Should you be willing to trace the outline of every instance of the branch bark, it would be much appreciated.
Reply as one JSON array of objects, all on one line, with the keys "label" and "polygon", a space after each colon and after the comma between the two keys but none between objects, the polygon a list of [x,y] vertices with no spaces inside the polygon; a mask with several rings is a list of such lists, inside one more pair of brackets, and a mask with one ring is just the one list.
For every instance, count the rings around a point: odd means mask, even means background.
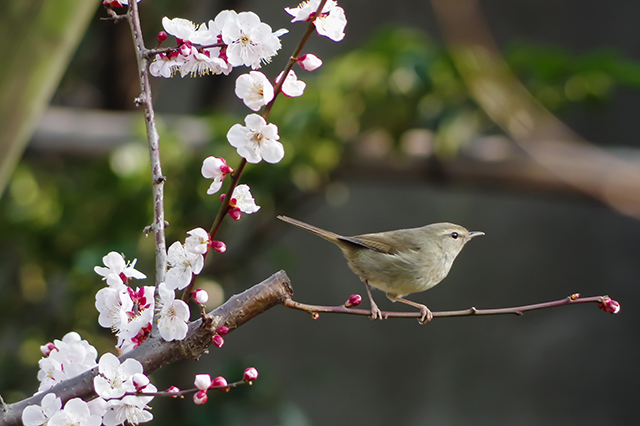
[{"label": "branch bark", "polygon": [[[121,361],[132,357],[141,362],[144,368],[144,373],[148,375],[166,365],[188,359],[197,359],[208,352],[213,332],[223,324],[232,331],[271,308],[291,298],[293,291],[288,276],[281,270],[265,280],[241,293],[233,296],[225,303],[208,314],[206,318],[191,322],[187,336],[184,340],[168,342],[157,336],[150,337],[136,349],[119,357]],[[97,374],[99,368],[95,367],[87,372],[59,384],[49,390],[12,404],[4,405],[0,411],[0,426],[17,426],[22,425],[21,417],[23,409],[29,405],[38,404],[47,393],[55,393],[64,403],[72,398],[79,397],[85,400],[94,399],[93,379]]]}]

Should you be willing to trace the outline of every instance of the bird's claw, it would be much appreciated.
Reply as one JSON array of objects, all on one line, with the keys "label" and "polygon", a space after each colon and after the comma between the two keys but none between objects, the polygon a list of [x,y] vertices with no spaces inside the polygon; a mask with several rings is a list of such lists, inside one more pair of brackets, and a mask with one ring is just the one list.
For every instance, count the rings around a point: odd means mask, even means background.
[{"label": "bird's claw", "polygon": [[378,307],[376,304],[372,304],[371,309],[370,319],[373,320],[380,320],[384,319],[382,312]]},{"label": "bird's claw", "polygon": [[424,306],[420,309],[421,315],[419,319],[418,317],[418,322],[423,325],[432,320],[433,318],[433,313],[425,306]]}]

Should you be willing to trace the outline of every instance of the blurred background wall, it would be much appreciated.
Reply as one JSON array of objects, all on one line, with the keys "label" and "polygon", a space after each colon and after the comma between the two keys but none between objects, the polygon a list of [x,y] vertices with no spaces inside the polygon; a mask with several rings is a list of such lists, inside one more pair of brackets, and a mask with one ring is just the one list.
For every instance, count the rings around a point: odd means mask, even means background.
[{"label": "blurred background wall", "polygon": [[[225,346],[197,362],[171,366],[153,375],[158,388],[189,386],[195,373],[221,374],[232,380],[251,364],[262,374],[253,386],[214,396],[205,407],[194,407],[190,401],[154,400],[155,424],[294,425],[355,424],[442,425],[635,424],[638,420],[638,291],[640,231],[637,220],[578,190],[530,158],[505,130],[496,125],[469,91],[439,28],[443,24],[429,2],[401,1],[391,2],[359,1],[341,2],[349,20],[343,44],[313,37],[308,48],[326,62],[315,74],[297,73],[309,85],[304,98],[279,100],[273,112],[287,154],[282,164],[250,167],[245,176],[263,210],[236,223],[225,223],[221,236],[230,250],[208,262],[201,281],[221,300],[284,268],[291,278],[298,302],[339,305],[363,287],[331,244],[274,219],[283,213],[342,234],[360,234],[448,220],[488,234],[468,244],[444,283],[412,298],[436,310],[514,306],[563,298],[578,291],[584,296],[609,294],[623,305],[621,313],[613,317],[588,304],[512,316],[438,319],[422,327],[413,320],[371,322],[367,318],[323,315],[316,322],[304,313],[277,307],[228,336]],[[102,352],[113,350],[113,335],[97,326],[93,297],[102,284],[92,269],[112,249],[139,259],[138,268],[149,275],[153,268],[153,245],[139,232],[151,221],[149,179],[142,118],[132,105],[138,89],[127,26],[98,21],[98,11],[0,201],[0,394],[10,403],[34,392],[40,345],[76,329]],[[560,118],[594,147],[637,167],[640,43],[634,22],[639,6],[629,2],[516,2],[479,1],[484,19],[506,63],[539,104]],[[204,194],[208,185],[198,174],[203,157],[222,154],[233,165],[238,159],[225,140],[226,130],[247,113],[232,93],[237,69],[229,79],[218,76],[154,81],[167,192],[168,243],[184,238],[184,232],[197,226],[209,227],[220,201]],[[274,28],[289,27],[281,53],[264,72],[276,76],[304,28],[289,23],[285,2],[182,2],[141,2],[148,47],[153,45],[163,15],[205,22],[223,9],[253,10]],[[373,293],[383,309],[404,309]],[[470,3],[459,1],[460,12]]]}]

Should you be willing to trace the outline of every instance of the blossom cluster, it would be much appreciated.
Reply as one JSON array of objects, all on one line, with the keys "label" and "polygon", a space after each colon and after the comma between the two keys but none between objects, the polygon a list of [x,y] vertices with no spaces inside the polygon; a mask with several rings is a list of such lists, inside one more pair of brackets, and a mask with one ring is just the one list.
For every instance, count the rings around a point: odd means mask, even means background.
[{"label": "blossom cluster", "polygon": [[179,48],[168,53],[157,54],[149,69],[152,76],[170,78],[178,71],[182,77],[189,75],[222,74],[228,75],[235,66],[247,66],[257,70],[264,63],[268,63],[281,47],[279,37],[287,33],[287,29],[281,29],[275,32],[253,12],[236,12],[232,10],[226,10],[219,13],[213,20],[197,25],[187,19],[179,18],[163,18],[162,23],[165,31],[176,38]]},{"label": "blossom cluster", "polygon": [[[153,416],[148,409],[148,404],[154,396],[136,395],[136,393],[152,393],[158,390],[143,373],[142,363],[134,359],[128,359],[121,363],[115,355],[106,352],[100,359],[97,365],[99,374],[93,380],[94,389],[98,397],[88,402],[78,398],[71,399],[62,406],[61,399],[53,393],[48,393],[43,397],[40,405],[30,405],[23,410],[22,421],[25,426],[66,426],[70,425],[85,426],[117,426],[125,423],[136,424],[152,421]],[[65,360],[60,369],[68,374],[70,379],[96,365],[97,351],[76,333],[69,333],[61,341],[53,341],[53,347],[46,344],[42,351],[48,356],[42,360],[54,358]],[[89,356],[90,363],[80,363],[69,350],[76,351],[81,355]],[[42,383],[52,384],[43,379]],[[73,373],[67,373],[69,368]]]}]

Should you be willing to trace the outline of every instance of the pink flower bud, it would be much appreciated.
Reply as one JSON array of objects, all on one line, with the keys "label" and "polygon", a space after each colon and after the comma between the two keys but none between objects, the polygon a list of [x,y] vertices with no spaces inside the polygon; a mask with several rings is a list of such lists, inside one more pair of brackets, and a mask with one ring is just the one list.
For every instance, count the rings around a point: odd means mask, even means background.
[{"label": "pink flower bud", "polygon": [[211,387],[226,387],[224,388],[218,390],[223,391],[228,391],[229,389],[227,386],[226,388],[227,384],[228,384],[225,378],[221,376],[217,376],[219,377],[214,378]]},{"label": "pink flower bud", "polygon": [[226,176],[228,174],[233,173],[234,170],[230,167],[227,164],[225,159],[221,157],[220,158],[221,162],[222,160],[223,165],[220,166],[220,170],[222,174]]},{"label": "pink flower bud", "polygon": [[223,202],[224,202],[226,195],[227,194],[221,194],[220,197],[220,201]]},{"label": "pink flower bud", "polygon": [[242,215],[241,210],[238,208],[234,207],[234,208],[229,209],[229,216],[230,216],[232,220],[236,221],[240,220],[240,219]]},{"label": "pink flower bud", "polygon": [[257,379],[259,375],[257,369],[253,367],[249,367],[244,371],[243,380],[247,382],[251,382]]},{"label": "pink flower bud", "polygon": [[344,306],[346,307],[350,307],[357,306],[361,303],[362,299],[360,295],[358,294],[354,294],[349,297],[349,299],[345,302]]},{"label": "pink flower bud", "polygon": [[150,382],[149,378],[145,375],[141,373],[137,373],[132,376],[132,381],[136,389],[136,391],[141,392]]},{"label": "pink flower bud", "polygon": [[166,41],[167,37],[168,37],[166,32],[164,31],[160,31],[157,36],[157,40],[160,44],[161,43],[165,41]]},{"label": "pink flower bud", "polygon": [[226,335],[230,330],[227,326],[221,326],[216,330],[216,334],[217,333],[222,336]]},{"label": "pink flower bud", "polygon": [[213,345],[219,348],[223,346],[224,344],[224,339],[219,335],[214,335],[212,339],[212,341]]},{"label": "pink flower bud", "polygon": [[[179,393],[180,391],[180,389],[179,388],[175,386],[171,386],[164,392],[173,393]],[[172,398],[177,398],[180,396],[178,395],[174,395],[176,396],[172,396]]]},{"label": "pink flower bud", "polygon": [[194,377],[196,378],[195,379],[194,384],[198,389],[207,391],[206,390],[212,385],[212,380],[209,374],[199,374]]},{"label": "pink flower bud", "polygon": [[602,302],[598,302],[598,307],[603,310],[612,314],[616,314],[620,311],[621,307],[619,303],[616,301],[612,299],[607,296],[603,298]]},{"label": "pink flower bud", "polygon": [[305,54],[297,58],[298,62],[303,69],[307,71],[313,71],[318,68],[322,65],[322,61],[316,56],[312,54]]},{"label": "pink flower bud", "polygon": [[211,246],[216,252],[223,253],[226,251],[226,247],[227,248],[225,243],[221,241],[213,241],[211,244]]},{"label": "pink flower bud", "polygon": [[202,304],[200,305],[207,303],[207,302],[209,298],[208,294],[205,290],[201,289],[200,289],[193,291],[192,296],[197,304]]},{"label": "pink flower bud", "polygon": [[198,405],[202,405],[206,403],[208,398],[206,390],[199,390],[199,391],[195,393],[193,397],[194,401],[194,403]]},{"label": "pink flower bud", "polygon": [[191,52],[191,47],[185,43],[186,44],[182,44],[179,49],[181,55],[185,57],[188,56]]},{"label": "pink flower bud", "polygon": [[55,349],[56,349],[55,345],[51,342],[48,342],[46,345],[40,346],[40,349],[44,356],[49,356],[50,353]]}]

